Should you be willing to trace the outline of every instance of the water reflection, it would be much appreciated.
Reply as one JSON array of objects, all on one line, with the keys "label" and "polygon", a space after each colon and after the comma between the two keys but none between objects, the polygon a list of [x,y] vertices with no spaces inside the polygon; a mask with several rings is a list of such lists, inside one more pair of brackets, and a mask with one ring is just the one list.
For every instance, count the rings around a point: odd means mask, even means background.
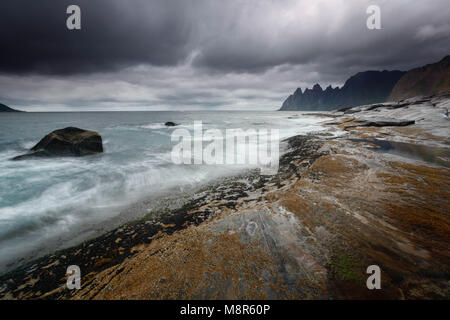
[{"label": "water reflection", "polygon": [[427,162],[443,166],[449,168],[450,166],[450,149],[446,148],[432,147],[424,145],[401,142],[388,141],[384,140],[372,139],[349,139],[350,141],[357,142],[369,143],[376,146],[369,148],[378,152],[386,152],[410,158],[417,159]]}]

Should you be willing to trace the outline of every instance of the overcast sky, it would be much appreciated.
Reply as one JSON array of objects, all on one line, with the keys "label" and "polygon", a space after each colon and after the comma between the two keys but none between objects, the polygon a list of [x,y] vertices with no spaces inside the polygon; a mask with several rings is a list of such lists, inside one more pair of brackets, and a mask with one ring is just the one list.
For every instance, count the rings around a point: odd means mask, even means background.
[{"label": "overcast sky", "polygon": [[[322,87],[342,85],[347,78],[357,72],[369,70],[403,70],[437,61],[450,53],[450,8],[448,0],[373,0],[160,0],[1,0],[0,5],[0,102],[19,109],[28,111],[113,110],[167,110],[224,109],[274,110],[280,107],[284,99],[298,87],[306,88],[318,82]],[[66,9],[72,3],[81,7],[81,30],[69,31],[66,26]],[[367,8],[371,3],[381,7],[381,30],[370,30],[366,28]]]}]

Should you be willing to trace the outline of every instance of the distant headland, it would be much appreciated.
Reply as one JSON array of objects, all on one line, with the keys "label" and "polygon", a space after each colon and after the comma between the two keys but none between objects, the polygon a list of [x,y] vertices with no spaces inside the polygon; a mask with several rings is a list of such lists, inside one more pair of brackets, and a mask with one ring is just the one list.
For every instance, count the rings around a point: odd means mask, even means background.
[{"label": "distant headland", "polygon": [[0,103],[0,112],[24,112],[19,110],[13,109],[5,105]]}]

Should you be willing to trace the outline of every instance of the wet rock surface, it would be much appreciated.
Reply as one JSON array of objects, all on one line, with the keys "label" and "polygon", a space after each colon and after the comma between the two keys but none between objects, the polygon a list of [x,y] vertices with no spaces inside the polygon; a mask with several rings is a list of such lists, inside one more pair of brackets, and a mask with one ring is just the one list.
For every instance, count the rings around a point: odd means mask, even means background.
[{"label": "wet rock surface", "polygon": [[[126,224],[104,235],[75,247],[60,251],[35,261],[0,277],[0,298],[9,299],[253,299],[449,299],[450,259],[448,244],[450,240],[450,169],[437,163],[379,151],[373,139],[406,142],[410,145],[433,145],[446,152],[436,154],[440,159],[448,154],[448,123],[444,115],[449,102],[446,98],[436,97],[421,103],[408,102],[403,108],[376,108],[351,114],[334,113],[330,133],[379,114],[384,118],[398,118],[398,112],[416,124],[405,127],[356,127],[337,135],[313,135],[288,138],[277,175],[263,177],[256,171],[226,179],[197,192],[179,209],[153,211],[141,220]],[[67,265],[78,264],[82,272],[82,290],[69,291],[65,285]],[[382,273],[382,290],[368,290],[366,286],[368,265],[378,265]]]},{"label": "wet rock surface", "polygon": [[387,120],[380,119],[376,120],[361,120],[359,124],[354,125],[345,127],[345,129],[347,129],[357,127],[389,127],[398,126],[402,127],[403,126],[407,126],[411,125],[415,123],[415,120],[404,120],[400,119],[394,120]]}]

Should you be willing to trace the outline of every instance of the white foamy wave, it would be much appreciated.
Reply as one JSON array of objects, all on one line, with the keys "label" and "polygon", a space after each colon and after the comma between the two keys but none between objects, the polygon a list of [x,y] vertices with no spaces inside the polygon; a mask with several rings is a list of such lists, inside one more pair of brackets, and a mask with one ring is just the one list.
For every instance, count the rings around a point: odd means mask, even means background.
[{"label": "white foamy wave", "polygon": [[35,146],[38,142],[39,141],[28,141],[24,142],[20,144],[21,148],[28,150]]},{"label": "white foamy wave", "polygon": [[167,128],[169,128],[162,123],[152,123],[150,124],[139,126],[139,128],[155,130]]},{"label": "white foamy wave", "polygon": [[[8,161],[12,158],[20,154],[16,151],[12,150],[5,150],[7,151],[0,152],[0,168],[4,167],[5,165],[4,161],[5,162]],[[2,173],[0,169],[0,171],[0,176]]]},{"label": "white foamy wave", "polygon": [[[321,123],[330,119],[299,116],[289,120],[286,113],[227,114],[224,120],[213,113],[182,113],[178,114],[154,113],[149,114],[133,113],[74,115],[80,117],[80,123],[70,124],[94,129],[102,134],[105,147],[103,154],[85,157],[43,158],[9,161],[15,156],[22,154],[38,142],[34,139],[55,126],[55,120],[66,115],[54,115],[54,119],[42,126],[48,116],[43,117],[40,122],[30,119],[38,126],[19,139],[13,134],[1,144],[0,161],[0,271],[7,261],[31,256],[30,249],[42,253],[44,248],[64,246],[75,237],[79,238],[90,232],[96,234],[95,226],[104,225],[131,204],[150,197],[171,194],[175,191],[183,193],[202,186],[215,179],[234,174],[253,167],[249,165],[176,165],[172,163],[171,152],[174,145],[169,137],[175,128],[187,129],[193,135],[195,121],[202,120],[203,130],[219,128],[226,138],[225,129],[241,128],[245,131],[249,129],[279,129],[280,140],[294,135],[327,130]],[[163,125],[168,119],[180,124],[174,128]],[[230,152],[239,153],[239,144],[234,151],[229,151],[224,140],[224,157]],[[4,136],[8,131],[1,131],[5,126],[0,126],[0,131]],[[203,148],[211,142],[204,141]]]}]

